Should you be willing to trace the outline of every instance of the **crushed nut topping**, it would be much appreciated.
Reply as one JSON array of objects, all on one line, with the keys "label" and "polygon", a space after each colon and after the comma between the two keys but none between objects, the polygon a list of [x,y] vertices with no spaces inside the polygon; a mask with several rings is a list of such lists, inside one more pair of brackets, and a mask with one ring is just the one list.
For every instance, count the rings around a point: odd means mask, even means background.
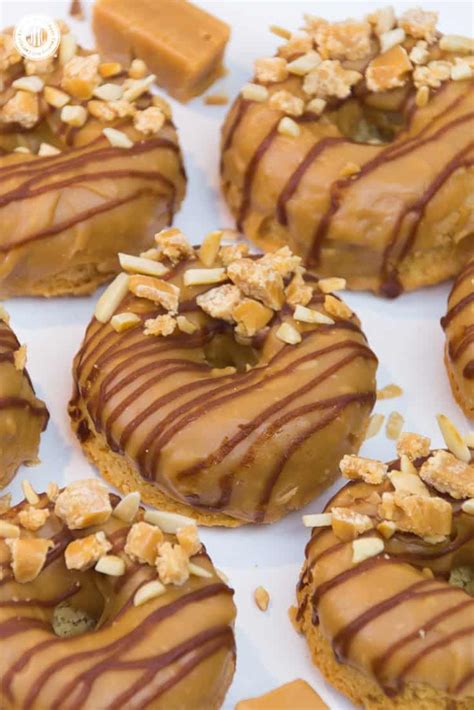
[{"label": "crushed nut topping", "polygon": [[345,455],[340,464],[340,470],[343,476],[350,479],[360,479],[369,484],[380,484],[386,477],[388,469],[387,465],[382,462],[353,455]]},{"label": "crushed nut topping", "polygon": [[66,548],[65,553],[65,562],[67,569],[73,569],[83,571],[93,567],[99,559],[112,549],[112,545],[107,539],[103,531],[72,541]]},{"label": "crushed nut topping", "polygon": [[169,258],[173,264],[179,263],[181,260],[189,258],[191,259],[195,258],[193,247],[182,232],[176,228],[169,228],[161,231],[155,235],[155,241],[161,254],[165,257]]},{"label": "crushed nut topping", "polygon": [[64,521],[69,529],[80,529],[106,522],[112,513],[108,490],[104,483],[96,479],[86,479],[71,483],[59,494],[55,506],[55,514]]},{"label": "crushed nut topping", "polygon": [[63,69],[63,75],[61,83],[61,87],[67,93],[81,100],[86,100],[91,98],[95,89],[101,82],[101,78],[99,72],[100,59],[98,53],[85,56],[74,56],[66,63]]},{"label": "crushed nut topping", "polygon": [[178,529],[176,534],[178,542],[188,557],[191,557],[197,554],[202,549],[202,545],[199,539],[198,530],[197,526],[194,524],[190,524]]},{"label": "crushed nut topping", "polygon": [[237,324],[235,331],[237,335],[245,337],[252,337],[269,323],[275,313],[272,310],[255,300],[247,298],[243,298],[234,308],[231,315]]},{"label": "crushed nut topping", "polygon": [[178,312],[179,303],[180,289],[175,285],[158,278],[142,275],[131,275],[129,281],[129,290],[138,297],[153,301],[153,302],[162,306],[166,310],[173,314]]},{"label": "crushed nut topping", "polygon": [[347,508],[337,507],[331,508],[332,518],[331,524],[334,533],[341,541],[349,541],[354,539],[361,534],[373,528],[374,526],[373,522],[368,515],[362,514]]},{"label": "crushed nut topping", "polygon": [[429,455],[431,448],[431,439],[414,433],[404,432],[399,437],[397,443],[397,452],[399,456],[405,455],[412,461]]},{"label": "crushed nut topping", "polygon": [[442,450],[432,455],[422,466],[420,470],[420,475],[421,479],[441,493],[447,493],[454,499],[470,498],[474,497],[474,466],[468,464],[460,460],[450,453]]},{"label": "crushed nut topping", "polygon": [[377,92],[384,91],[403,86],[408,78],[407,74],[413,68],[405,48],[397,44],[384,53],[378,56],[371,61],[368,66],[365,73],[367,86],[370,91]]},{"label": "crushed nut topping", "polygon": [[235,244],[226,245],[222,246],[219,251],[219,257],[223,264],[227,267],[231,263],[236,260],[240,259],[248,255],[249,251],[248,245],[244,243],[233,243]]},{"label": "crushed nut topping", "polygon": [[280,310],[284,303],[284,284],[280,273],[256,261],[244,258],[232,262],[228,267],[227,271],[228,275],[232,282],[236,284],[245,295],[259,300],[265,305],[275,310]]},{"label": "crushed nut topping", "polygon": [[175,318],[168,314],[160,315],[153,319],[146,319],[144,325],[144,334],[148,336],[166,337],[173,334],[177,326],[177,322]]},{"label": "crushed nut topping", "polygon": [[287,90],[281,90],[272,94],[269,100],[270,107],[280,111],[291,116],[301,116],[304,111],[304,101]]},{"label": "crushed nut topping", "polygon": [[164,125],[166,119],[164,114],[158,107],[151,106],[142,111],[136,112],[134,116],[134,127],[140,132],[146,135],[150,135],[158,133]]},{"label": "crushed nut topping", "polygon": [[313,294],[313,288],[305,282],[301,272],[296,272],[290,283],[285,290],[286,299],[288,304],[292,306],[300,305],[305,306],[312,300]]},{"label": "crushed nut topping", "polygon": [[50,514],[50,511],[46,508],[40,509],[29,506],[29,507],[20,511],[18,515],[18,521],[23,528],[33,531],[37,531],[44,525]]},{"label": "crushed nut topping", "polygon": [[341,22],[322,24],[318,26],[314,33],[314,38],[317,44],[318,50],[323,59],[328,59],[353,60],[362,59],[370,53],[371,46],[370,41],[371,28],[368,22],[358,22],[351,20]]},{"label": "crushed nut topping", "polygon": [[7,123],[18,123],[22,128],[31,129],[39,122],[39,106],[36,96],[30,92],[19,90],[2,107],[0,115],[1,121]]},{"label": "crushed nut topping", "polygon": [[435,12],[425,11],[420,8],[413,8],[406,11],[401,15],[398,21],[398,25],[406,32],[406,34],[417,39],[422,39],[430,43],[434,42],[436,38],[436,26],[438,19],[438,13]]},{"label": "crushed nut topping", "polygon": [[382,502],[379,508],[379,515],[383,518],[394,522],[399,530],[412,533],[420,537],[444,536],[450,534],[452,522],[452,509],[450,504],[441,498],[421,495],[406,495],[399,493],[383,493]]},{"label": "crushed nut topping", "polygon": [[158,548],[164,541],[164,535],[160,528],[145,522],[138,522],[133,524],[128,533],[124,551],[131,559],[152,566],[155,564],[158,553]]},{"label": "crushed nut topping", "polygon": [[341,64],[339,60],[324,60],[308,74],[305,77],[303,83],[303,89],[308,95],[320,98],[336,97],[341,99],[346,98],[351,94],[351,87],[358,83],[362,78],[362,74],[353,70],[345,69]]},{"label": "crushed nut topping", "polygon": [[365,441],[378,435],[383,425],[385,419],[384,415],[379,413],[375,413],[370,416],[369,421],[366,432]]},{"label": "crushed nut topping", "polygon": [[270,58],[263,58],[255,60],[255,76],[258,81],[264,83],[275,83],[283,81],[287,78],[288,74],[287,63],[285,59],[280,57],[272,57]]},{"label": "crushed nut topping", "polygon": [[254,590],[254,596],[255,602],[258,608],[262,611],[267,611],[270,601],[270,596],[267,590],[264,587],[260,586]]},{"label": "crushed nut topping", "polygon": [[165,584],[172,584],[180,586],[186,582],[189,577],[189,566],[188,557],[183,549],[180,545],[174,545],[169,542],[165,542],[159,546],[159,553],[155,563],[160,580]]},{"label": "crushed nut topping", "polygon": [[229,322],[233,322],[233,311],[242,299],[242,294],[239,288],[232,284],[226,284],[212,289],[198,296],[196,300],[197,305],[206,313],[214,318],[219,318]]},{"label": "crushed nut topping", "polygon": [[377,391],[377,399],[380,400],[395,398],[403,395],[403,389],[397,385],[393,384],[390,384]]},{"label": "crushed nut topping", "polygon": [[386,437],[392,440],[397,440],[400,436],[404,423],[404,419],[402,415],[398,412],[394,411],[395,412],[391,412],[387,420],[386,429]]},{"label": "crushed nut topping", "polygon": [[334,296],[330,294],[325,296],[324,307],[327,312],[332,316],[343,319],[348,319],[352,317],[353,313],[349,306]]}]

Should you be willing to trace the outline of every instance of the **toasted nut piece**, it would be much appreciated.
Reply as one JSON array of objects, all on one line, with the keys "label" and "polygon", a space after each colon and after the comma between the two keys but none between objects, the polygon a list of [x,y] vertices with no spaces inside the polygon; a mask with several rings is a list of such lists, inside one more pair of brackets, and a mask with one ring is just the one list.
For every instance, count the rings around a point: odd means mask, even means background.
[{"label": "toasted nut piece", "polygon": [[7,123],[18,123],[25,128],[31,128],[39,121],[39,104],[36,96],[30,92],[24,91],[17,91],[3,106],[1,110],[1,116],[3,121]]},{"label": "toasted nut piece", "polygon": [[96,479],[87,479],[72,482],[61,492],[56,501],[55,508],[55,514],[71,529],[82,529],[94,525],[100,525],[108,520],[112,511],[107,487],[100,481]]},{"label": "toasted nut piece", "polygon": [[461,507],[463,511],[464,512],[470,515],[474,515],[474,498],[471,498],[465,501],[464,501]]},{"label": "toasted nut piece", "polygon": [[302,516],[302,520],[305,527],[317,528],[318,527],[330,527],[332,523],[332,513],[321,513],[317,514],[308,514]]},{"label": "toasted nut piece", "polygon": [[148,69],[146,64],[143,60],[136,58],[131,63],[130,67],[128,71],[129,76],[133,79],[142,79],[147,75]]},{"label": "toasted nut piece", "polygon": [[50,515],[50,511],[46,508],[41,509],[31,507],[21,510],[18,514],[18,518],[20,525],[26,529],[33,531],[37,531],[43,526]]},{"label": "toasted nut piece", "polygon": [[270,264],[261,263],[247,258],[232,261],[227,268],[227,274],[231,281],[236,284],[245,295],[260,301],[268,307],[274,310],[280,310],[284,303],[285,296],[283,279],[279,271]]},{"label": "toasted nut piece", "polygon": [[121,64],[117,62],[107,62],[99,64],[99,73],[102,78],[110,78],[115,76],[121,73],[123,68]]},{"label": "toasted nut piece", "polygon": [[430,438],[415,434],[414,433],[404,432],[399,436],[397,443],[397,452],[399,456],[405,455],[412,461],[429,455],[431,448],[431,442]]},{"label": "toasted nut piece", "polygon": [[340,470],[343,476],[349,479],[355,480],[360,479],[369,484],[378,485],[386,478],[388,469],[387,465],[380,461],[365,458],[354,455],[345,455],[340,463]]},{"label": "toasted nut piece", "polygon": [[300,56],[287,64],[287,71],[292,74],[299,76],[303,76],[307,74],[315,68],[322,62],[321,57],[318,52],[312,50]]},{"label": "toasted nut piece", "polygon": [[159,554],[156,560],[157,571],[161,581],[165,584],[173,584],[180,586],[186,582],[189,577],[189,568],[188,557],[180,545],[173,545],[169,542],[165,542],[159,546]]},{"label": "toasted nut piece", "polygon": [[347,284],[346,279],[337,277],[319,279],[318,284],[318,288],[322,293],[329,294],[335,291],[345,290]]},{"label": "toasted nut piece", "polygon": [[441,50],[451,52],[466,54],[470,54],[474,52],[474,40],[471,38],[458,35],[443,35],[439,41],[439,46]]},{"label": "toasted nut piece", "polygon": [[93,91],[93,96],[99,99],[107,102],[112,101],[116,101],[122,98],[123,92],[123,88],[119,85],[111,83],[105,83],[96,87]]},{"label": "toasted nut piece", "polygon": [[96,319],[102,323],[107,323],[111,318],[117,308],[127,294],[129,289],[129,276],[124,273],[119,273],[107,288],[97,302],[94,314]]},{"label": "toasted nut piece", "polygon": [[0,538],[20,538],[20,526],[16,525],[0,519]]},{"label": "toasted nut piece", "polygon": [[43,94],[45,101],[50,105],[56,108],[63,108],[70,100],[70,96],[64,92],[54,87],[50,86],[45,86]]},{"label": "toasted nut piece", "polygon": [[267,611],[269,604],[270,600],[270,596],[267,590],[264,587],[260,586],[254,590],[254,596],[255,602],[258,608],[262,611]]},{"label": "toasted nut piece", "polygon": [[131,523],[137,515],[140,505],[140,494],[137,490],[126,495],[117,505],[112,512],[112,516],[126,523]]},{"label": "toasted nut piece", "polygon": [[417,91],[416,97],[415,98],[415,102],[417,107],[421,108],[425,107],[428,103],[430,94],[430,90],[428,86],[420,86]]},{"label": "toasted nut piece", "polygon": [[434,60],[429,62],[427,66],[417,66],[413,72],[413,80],[416,87],[418,88],[425,85],[432,88],[439,88],[444,80],[445,81],[450,80],[452,64],[450,62],[439,60]]},{"label": "toasted nut piece", "polygon": [[267,253],[263,256],[259,258],[258,263],[259,267],[263,267],[272,269],[276,271],[284,278],[288,277],[293,273],[301,273],[302,270],[301,265],[301,257],[294,255],[289,248],[285,246],[271,253]]},{"label": "toasted nut piece", "polygon": [[209,269],[188,269],[184,274],[183,280],[185,286],[208,285],[224,282],[227,278],[226,271],[224,268],[213,268]]},{"label": "toasted nut piece", "polygon": [[465,62],[458,62],[451,68],[451,72],[450,76],[453,81],[458,81],[467,80],[471,79],[474,73],[471,67]]},{"label": "toasted nut piece", "polygon": [[394,470],[388,473],[388,476],[397,493],[406,495],[410,495],[414,494],[422,496],[429,496],[429,490],[417,474],[408,472]]},{"label": "toasted nut piece", "polygon": [[164,541],[164,535],[160,528],[145,522],[138,522],[133,524],[128,533],[126,543],[124,549],[125,553],[130,556],[133,560],[150,565],[154,565],[158,554],[158,548]]},{"label": "toasted nut piece", "polygon": [[306,53],[313,48],[313,39],[307,31],[300,31],[299,32],[291,33],[287,42],[278,48],[278,54],[288,59],[290,59],[297,55]]},{"label": "toasted nut piece", "polygon": [[152,247],[152,248],[140,253],[139,256],[141,258],[150,260],[155,261],[160,261],[161,256],[160,252],[161,251],[157,248]]},{"label": "toasted nut piece", "polygon": [[373,25],[375,34],[379,36],[392,29],[396,21],[395,14],[393,7],[389,6],[377,10],[367,16],[367,20]]},{"label": "toasted nut piece", "polygon": [[177,530],[177,540],[187,555],[190,557],[198,553],[202,547],[198,534],[198,529],[196,524],[188,524]]},{"label": "toasted nut piece", "polygon": [[275,334],[276,337],[283,342],[290,345],[295,345],[301,342],[302,338],[300,331],[295,328],[290,322],[285,322],[280,325]]},{"label": "toasted nut piece", "polygon": [[287,64],[286,60],[280,57],[271,57],[269,58],[260,58],[255,61],[255,77],[259,82],[266,83],[271,83],[282,82],[287,78],[288,74]]},{"label": "toasted nut piece", "polygon": [[222,230],[217,230],[209,233],[205,237],[201,246],[198,251],[199,259],[207,269],[213,265],[217,257],[223,235]]},{"label": "toasted nut piece", "polygon": [[368,425],[365,437],[365,440],[375,437],[380,431],[385,419],[384,415],[377,413],[375,413],[370,416]]},{"label": "toasted nut piece", "polygon": [[103,128],[102,132],[112,146],[125,149],[130,149],[133,145],[133,141],[123,132],[111,127]]},{"label": "toasted nut piece", "polygon": [[155,240],[158,246],[160,253],[169,258],[173,264],[175,264],[186,258],[195,259],[194,249],[185,236],[178,228],[169,228],[161,231],[155,235]]},{"label": "toasted nut piece", "polygon": [[195,324],[185,316],[177,316],[176,320],[178,329],[182,332],[188,334],[193,334],[198,330],[198,326]]},{"label": "toasted nut piece", "polygon": [[75,105],[65,105],[61,111],[61,121],[66,124],[75,127],[82,127],[85,123],[87,119],[88,115],[86,110],[83,106]]},{"label": "toasted nut piece", "polygon": [[41,156],[54,156],[60,154],[61,152],[58,148],[54,146],[47,143],[41,143],[38,151],[38,155]]},{"label": "toasted nut piece", "polygon": [[300,127],[295,121],[288,117],[283,117],[280,121],[277,128],[278,132],[282,135],[290,137],[297,137],[300,133]]},{"label": "toasted nut piece", "polygon": [[123,94],[124,99],[129,102],[133,102],[143,94],[148,93],[150,88],[154,82],[156,78],[155,74],[151,74],[141,79],[135,80],[131,79],[126,81],[126,88]]},{"label": "toasted nut piece", "polygon": [[124,313],[117,314],[112,317],[110,321],[111,326],[116,332],[120,333],[128,330],[135,327],[142,322],[139,316],[131,312],[122,312]]},{"label": "toasted nut piece", "polygon": [[367,515],[359,513],[348,508],[337,507],[333,507],[331,511],[332,513],[332,529],[337,538],[345,542],[355,539],[359,535],[371,529],[373,529],[374,525],[370,517]]},{"label": "toasted nut piece", "polygon": [[341,64],[339,60],[324,60],[304,77],[303,86],[304,92],[310,96],[325,99],[331,97],[346,98],[350,95],[352,86],[358,83],[362,78],[362,74],[356,71],[345,69]]},{"label": "toasted nut piece", "polygon": [[59,494],[59,487],[57,483],[53,482],[49,482],[46,489],[46,494],[48,498],[50,501],[54,502],[56,501]]},{"label": "toasted nut piece", "polygon": [[136,113],[134,117],[134,125],[137,130],[146,135],[152,135],[158,133],[165,123],[166,119],[165,114],[157,107],[151,106],[143,110]]},{"label": "toasted nut piece", "polygon": [[133,601],[134,606],[137,607],[142,605],[166,593],[166,588],[159,580],[153,580],[142,585],[137,591],[134,596]]},{"label": "toasted nut piece", "polygon": [[5,514],[9,509],[11,506],[11,502],[12,498],[11,494],[5,494],[1,496],[0,497],[0,516]]},{"label": "toasted nut piece", "polygon": [[252,337],[269,323],[273,316],[273,311],[256,300],[247,298],[243,298],[234,308],[232,312],[233,319],[237,322],[236,333],[244,337]]},{"label": "toasted nut piece", "polygon": [[242,295],[239,288],[231,284],[224,284],[224,286],[218,286],[200,294],[196,299],[197,305],[212,318],[221,318],[229,323],[233,323],[233,316],[234,308],[242,301]]},{"label": "toasted nut piece", "polygon": [[323,113],[326,107],[327,103],[324,99],[318,98],[314,98],[306,103],[305,111],[309,113],[313,113],[319,116]]},{"label": "toasted nut piece", "polygon": [[49,548],[55,546],[51,540],[39,538],[25,538],[21,539],[16,537],[13,539],[7,539],[6,543],[10,549],[12,558],[11,566],[16,581],[20,583],[25,583],[30,582],[37,578],[44,566]]},{"label": "toasted nut piece", "polygon": [[14,352],[13,356],[13,360],[15,369],[21,372],[25,369],[27,357],[27,349],[25,345],[23,345]]},{"label": "toasted nut piece", "polygon": [[382,502],[378,510],[380,517],[394,522],[399,530],[412,533],[421,537],[449,535],[451,531],[452,519],[452,509],[450,504],[441,498],[422,495],[407,495],[396,493],[383,493]]},{"label": "toasted nut piece", "polygon": [[377,391],[377,399],[380,400],[395,398],[403,395],[403,390],[398,385],[390,384]]},{"label": "toasted nut piece", "polygon": [[406,34],[418,39],[424,39],[430,43],[436,39],[436,26],[438,15],[436,12],[425,11],[418,7],[407,10],[401,15],[398,21],[398,25],[405,30]]},{"label": "toasted nut piece", "polygon": [[246,243],[235,243],[234,244],[226,245],[222,246],[219,251],[219,257],[224,265],[227,266],[234,261],[240,259],[244,257],[249,253],[249,249]]},{"label": "toasted nut piece", "polygon": [[451,420],[443,414],[439,414],[436,418],[445,443],[448,448],[457,458],[466,463],[471,462],[471,455],[470,451],[459,431]]},{"label": "toasted nut piece", "polygon": [[373,538],[367,537],[353,540],[352,545],[352,562],[355,564],[359,563],[365,560],[378,555],[384,550],[384,542],[380,538],[374,537]]},{"label": "toasted nut piece", "polygon": [[121,576],[125,574],[126,569],[124,560],[120,557],[115,555],[106,555],[101,557],[95,566],[96,571],[109,576]]},{"label": "toasted nut piece", "polygon": [[324,314],[312,309],[310,309],[300,305],[296,305],[293,316],[296,321],[308,323],[321,324],[334,324],[334,320]]},{"label": "toasted nut piece", "polygon": [[147,319],[144,324],[144,334],[148,336],[166,337],[173,334],[176,328],[177,323],[174,317],[168,314],[164,315],[160,315],[153,319]]},{"label": "toasted nut piece", "polygon": [[96,564],[99,559],[112,549],[112,545],[107,539],[103,531],[82,538],[76,539],[67,546],[65,552],[65,562],[67,569],[74,569],[82,571],[89,569]]},{"label": "toasted nut piece", "polygon": [[77,43],[75,37],[70,33],[62,34],[59,52],[59,63],[64,66],[76,55],[77,49]]},{"label": "toasted nut piece", "polygon": [[165,275],[170,270],[159,261],[130,255],[122,253],[118,254],[120,264],[123,270],[132,274],[140,274],[159,277]]},{"label": "toasted nut piece", "polygon": [[447,493],[453,498],[458,499],[474,497],[474,466],[467,464],[446,451],[438,451],[422,465],[420,472],[420,477],[429,485],[433,487],[440,492]]},{"label": "toasted nut piece", "polygon": [[163,532],[169,534],[176,534],[180,528],[190,525],[195,525],[196,521],[192,518],[175,513],[153,510],[155,511],[146,510],[143,519],[153,525],[160,527]]},{"label": "toasted nut piece", "polygon": [[386,429],[386,437],[392,440],[397,440],[400,436],[404,423],[404,419],[402,415],[398,412],[394,411],[395,412],[391,412],[387,420]]},{"label": "toasted nut piece", "polygon": [[352,317],[352,311],[345,303],[341,301],[333,295],[329,294],[325,296],[324,306],[326,310],[329,314],[338,318],[344,319],[348,319]]},{"label": "toasted nut piece", "polygon": [[203,578],[212,578],[213,575],[210,571],[199,565],[189,562],[188,566],[190,575],[197,576]]},{"label": "toasted nut piece", "polygon": [[269,27],[270,32],[281,38],[288,40],[291,36],[291,32],[280,26],[272,24]]},{"label": "toasted nut piece", "polygon": [[381,534],[384,539],[390,539],[395,533],[397,528],[396,524],[392,521],[384,520],[376,526],[377,531]]},{"label": "toasted nut piece", "polygon": [[412,49],[409,54],[409,58],[412,63],[416,65],[422,65],[427,63],[430,55],[427,42],[423,40],[419,40]]},{"label": "toasted nut piece", "polygon": [[370,91],[377,92],[389,90],[404,85],[411,70],[412,66],[406,51],[401,45],[397,44],[378,56],[371,60],[366,70],[366,83]]},{"label": "toasted nut piece", "polygon": [[23,146],[18,146],[12,151],[15,153],[17,153],[31,155],[31,152],[27,147]]},{"label": "toasted nut piece", "polygon": [[302,116],[304,109],[304,100],[294,95],[290,91],[282,90],[272,94],[269,99],[269,105],[273,108],[282,112],[290,116]]},{"label": "toasted nut piece", "polygon": [[406,37],[405,31],[402,28],[398,27],[388,31],[380,35],[379,39],[380,41],[381,53],[385,53],[390,49],[395,46],[403,43]]},{"label": "toasted nut piece", "polygon": [[177,313],[179,304],[180,289],[176,286],[161,279],[149,276],[137,275],[133,275],[129,277],[129,290],[138,297],[153,301],[155,303],[160,304],[164,308],[171,313]]},{"label": "toasted nut piece", "polygon": [[98,54],[83,56],[75,56],[64,65],[61,87],[69,94],[81,100],[86,100],[91,98],[94,90],[100,83],[101,79],[98,72],[99,58]]},{"label": "toasted nut piece", "polygon": [[27,502],[31,505],[37,505],[40,501],[38,496],[30,482],[26,480],[23,480],[21,485],[23,493]]},{"label": "toasted nut piece", "polygon": [[286,299],[288,304],[294,306],[300,305],[305,306],[310,302],[313,296],[313,290],[311,286],[305,282],[301,273],[297,272],[288,286],[285,290]]},{"label": "toasted nut piece", "polygon": [[19,78],[12,82],[12,87],[18,90],[26,91],[32,93],[40,93],[44,86],[44,81],[40,77],[36,76],[25,76]]},{"label": "toasted nut piece", "polygon": [[418,471],[411,459],[407,455],[403,454],[400,457],[400,469],[403,473],[407,473],[418,476]]},{"label": "toasted nut piece", "polygon": [[267,100],[269,96],[268,88],[257,84],[251,83],[247,83],[242,87],[241,92],[242,97],[246,100],[258,102],[263,102]]}]

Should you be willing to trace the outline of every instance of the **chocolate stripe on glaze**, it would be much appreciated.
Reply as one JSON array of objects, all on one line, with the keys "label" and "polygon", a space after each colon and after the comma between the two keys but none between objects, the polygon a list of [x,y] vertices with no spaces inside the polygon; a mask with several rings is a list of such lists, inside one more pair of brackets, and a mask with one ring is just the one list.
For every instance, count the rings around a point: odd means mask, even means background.
[{"label": "chocolate stripe on glaze", "polygon": [[317,586],[312,597],[312,606],[317,607],[323,596],[334,589],[342,585],[346,582],[376,567],[401,563],[396,558],[390,557],[388,559],[380,555],[378,555],[365,560],[351,568],[345,570],[329,580]]},{"label": "chocolate stripe on glaze", "polygon": [[53,608],[63,601],[67,600],[76,594],[81,588],[79,583],[76,583],[64,592],[54,598],[43,600],[35,598],[21,599],[12,599],[8,601],[0,601],[0,608],[13,607],[36,607],[44,609]]},{"label": "chocolate stripe on glaze", "polygon": [[431,653],[442,648],[452,642],[465,636],[468,636],[474,632],[474,624],[465,628],[460,629],[452,633],[447,635],[443,638],[437,640],[431,644],[427,645],[412,657],[409,660],[402,669],[399,674],[400,681],[402,680],[417,663]]},{"label": "chocolate stripe on glaze", "polygon": [[472,303],[474,302],[474,291],[465,297],[449,310],[445,317],[443,318],[441,322],[444,329],[450,324],[455,317]]},{"label": "chocolate stripe on glaze", "polygon": [[49,623],[40,619],[23,617],[23,618],[14,617],[0,624],[0,640],[5,641],[12,636],[16,636],[24,632],[28,632],[34,629],[47,631],[51,628]]},{"label": "chocolate stripe on glaze", "polygon": [[49,416],[45,407],[37,407],[27,400],[21,397],[9,396],[5,397],[0,397],[0,409],[27,409],[36,416],[40,416],[45,417],[46,420],[44,426],[45,427]]},{"label": "chocolate stripe on glaze", "polygon": [[225,152],[229,149],[232,144],[235,133],[241,122],[251,103],[251,102],[238,97],[234,103],[234,107],[237,106],[234,119],[228,131],[223,143],[221,156],[220,171],[222,174],[223,166],[223,157]]}]

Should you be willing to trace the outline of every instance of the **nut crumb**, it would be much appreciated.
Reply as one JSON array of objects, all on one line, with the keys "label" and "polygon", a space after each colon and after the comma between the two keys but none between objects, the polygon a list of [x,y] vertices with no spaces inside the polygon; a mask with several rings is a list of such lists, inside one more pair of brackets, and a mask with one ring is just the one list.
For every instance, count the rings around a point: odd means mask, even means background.
[{"label": "nut crumb", "polygon": [[174,333],[177,326],[177,320],[172,316],[168,314],[164,315],[160,315],[153,319],[147,319],[144,324],[144,334],[148,336],[166,337]]},{"label": "nut crumb", "polygon": [[258,608],[262,611],[267,611],[270,601],[270,596],[267,590],[264,587],[260,586],[254,590],[254,596],[255,602]]},{"label": "nut crumb", "polygon": [[382,483],[386,477],[388,469],[387,465],[383,462],[353,455],[345,455],[340,463],[340,470],[343,476],[349,479],[361,479],[366,483],[376,485]]}]

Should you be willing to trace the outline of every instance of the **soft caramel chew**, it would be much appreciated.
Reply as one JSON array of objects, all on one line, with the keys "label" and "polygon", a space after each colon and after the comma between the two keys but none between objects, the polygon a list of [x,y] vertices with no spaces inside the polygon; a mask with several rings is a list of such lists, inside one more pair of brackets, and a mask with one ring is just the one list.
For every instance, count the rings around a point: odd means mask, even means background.
[{"label": "soft caramel chew", "polygon": [[93,26],[98,45],[107,57],[127,64],[135,57],[143,59],[157,78],[157,83],[178,99],[184,101],[202,93],[216,78],[221,71],[223,54],[230,32],[228,25],[199,8],[183,0],[126,0],[98,0],[94,7]]},{"label": "soft caramel chew", "polygon": [[259,697],[241,701],[237,705],[235,710],[326,710],[328,707],[310,685],[301,679],[297,679],[273,690]]}]

